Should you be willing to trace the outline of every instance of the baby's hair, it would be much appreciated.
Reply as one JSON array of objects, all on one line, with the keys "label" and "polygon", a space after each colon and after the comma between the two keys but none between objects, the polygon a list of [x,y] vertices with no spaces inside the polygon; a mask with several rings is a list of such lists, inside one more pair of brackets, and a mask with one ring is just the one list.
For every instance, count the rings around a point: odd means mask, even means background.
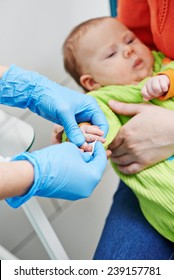
[{"label": "baby's hair", "polygon": [[[106,19],[111,18],[108,16],[104,16],[106,17],[101,17],[90,19],[76,26],[70,33],[66,39],[63,45],[63,49],[64,65],[65,69],[74,79],[76,81],[78,85],[82,86],[80,82],[80,77],[83,73],[82,72],[82,68],[78,61],[76,60],[76,56],[75,52],[78,47],[78,41],[92,26],[92,28]],[[86,91],[85,87],[84,90]]]}]

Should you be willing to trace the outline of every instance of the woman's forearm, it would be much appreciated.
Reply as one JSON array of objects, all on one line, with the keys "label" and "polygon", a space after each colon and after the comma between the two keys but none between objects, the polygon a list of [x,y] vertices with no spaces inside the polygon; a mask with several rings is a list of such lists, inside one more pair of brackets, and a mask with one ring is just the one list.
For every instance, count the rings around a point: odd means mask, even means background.
[{"label": "woman's forearm", "polygon": [[2,78],[3,74],[10,68],[6,66],[1,66],[0,64],[0,78]]},{"label": "woman's forearm", "polygon": [[[31,185],[32,185],[34,178],[34,169],[32,165],[32,164],[27,161],[18,161],[16,162],[0,162],[0,199],[3,199],[15,196],[19,196],[22,195],[27,192]],[[3,75],[9,68],[10,67],[4,66],[0,66],[0,79],[1,79]]]},{"label": "woman's forearm", "polygon": [[0,165],[0,198],[1,200],[7,198],[15,196],[19,196],[25,194],[29,189],[33,183],[34,179],[34,169],[32,165],[29,161],[23,161],[5,162],[1,162]]}]

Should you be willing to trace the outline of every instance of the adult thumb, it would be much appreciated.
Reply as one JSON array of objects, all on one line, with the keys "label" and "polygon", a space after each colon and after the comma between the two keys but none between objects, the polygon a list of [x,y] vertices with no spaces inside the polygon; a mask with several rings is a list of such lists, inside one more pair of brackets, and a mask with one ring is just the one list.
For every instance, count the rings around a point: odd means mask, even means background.
[{"label": "adult thumb", "polygon": [[111,99],[108,103],[109,107],[116,113],[123,115],[129,116],[133,116],[140,113],[144,110],[146,110],[147,106],[151,106],[148,104],[132,104],[124,103],[112,100]]},{"label": "adult thumb", "polygon": [[71,114],[66,114],[66,115],[62,120],[61,118],[61,123],[64,127],[65,131],[66,134],[68,139],[73,143],[79,147],[83,145],[85,141],[85,140],[84,136],[77,123],[74,116]]}]

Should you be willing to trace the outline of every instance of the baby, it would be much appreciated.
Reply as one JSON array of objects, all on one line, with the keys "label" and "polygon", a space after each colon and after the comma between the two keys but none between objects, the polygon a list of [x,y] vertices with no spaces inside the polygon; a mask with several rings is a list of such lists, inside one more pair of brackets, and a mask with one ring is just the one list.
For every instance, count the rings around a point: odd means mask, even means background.
[{"label": "baby", "polygon": [[[108,17],[101,18],[96,18],[85,22],[74,28],[64,43],[64,62],[65,68],[71,75],[79,85],[83,87],[85,91],[93,91],[103,86],[112,85],[122,85],[137,84],[145,78],[153,75],[154,58],[151,51],[129,30],[119,22],[112,18]],[[174,90],[167,93],[170,86],[169,72],[164,75],[161,74],[150,78],[142,88],[141,91],[144,101],[147,101],[153,98],[167,99],[174,95]],[[101,134],[98,129],[91,128],[92,132],[86,125],[80,126],[86,137],[86,141],[90,141],[99,140],[104,141],[97,133]]]},{"label": "baby", "polygon": [[[171,98],[174,94],[174,63],[172,62],[161,53],[149,50],[135,35],[116,19],[109,17],[103,17],[86,21],[73,29],[65,41],[63,48],[65,69],[86,92],[96,98],[108,121],[110,128],[107,136],[105,145],[106,147],[112,142],[121,126],[128,121],[129,117],[115,115],[108,106],[108,100],[113,99],[123,102],[137,103],[150,100],[154,104],[166,107],[170,109],[174,109],[174,104]],[[174,161],[167,160],[134,175],[126,175],[121,173],[117,168],[116,164],[112,163],[114,169],[119,176],[135,193],[139,201],[142,211],[149,222],[164,236],[174,242],[174,190],[172,182],[174,179]],[[98,140],[105,142],[102,132],[96,127],[86,125],[81,125],[87,142]]]}]

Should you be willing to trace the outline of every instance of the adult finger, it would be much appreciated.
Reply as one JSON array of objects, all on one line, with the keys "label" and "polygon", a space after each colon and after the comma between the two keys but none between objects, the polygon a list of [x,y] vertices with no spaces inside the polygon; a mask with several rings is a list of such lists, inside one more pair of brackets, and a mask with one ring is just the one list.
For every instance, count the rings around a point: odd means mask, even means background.
[{"label": "adult finger", "polygon": [[150,104],[129,104],[112,100],[111,99],[108,103],[110,108],[115,112],[119,114],[130,116],[134,116],[134,115],[138,114],[147,109],[147,106],[153,106]]}]

